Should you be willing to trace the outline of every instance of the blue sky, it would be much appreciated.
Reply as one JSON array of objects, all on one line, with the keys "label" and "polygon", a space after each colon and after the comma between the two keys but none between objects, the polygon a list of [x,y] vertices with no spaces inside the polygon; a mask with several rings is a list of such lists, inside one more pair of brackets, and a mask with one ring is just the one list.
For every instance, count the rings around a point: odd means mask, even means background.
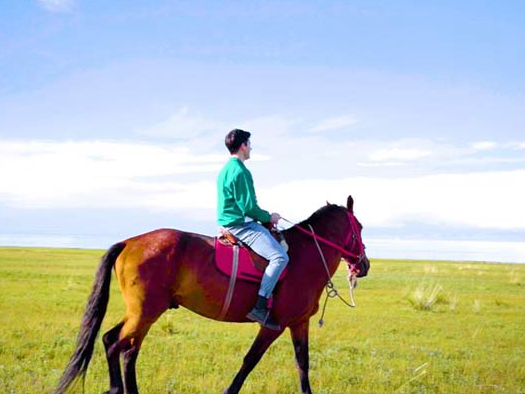
[{"label": "blue sky", "polygon": [[215,177],[228,155],[222,143],[225,133],[236,126],[251,130],[254,157],[247,163],[255,178],[260,205],[298,222],[326,202],[343,203],[350,192],[356,198],[356,213],[365,226],[365,237],[371,257],[444,258],[513,261],[525,261],[525,116],[525,40],[524,5],[520,2],[471,1],[459,2],[373,1],[204,1],[110,2],[63,0],[0,0],[0,244],[105,247],[122,238],[163,226],[214,235]]}]

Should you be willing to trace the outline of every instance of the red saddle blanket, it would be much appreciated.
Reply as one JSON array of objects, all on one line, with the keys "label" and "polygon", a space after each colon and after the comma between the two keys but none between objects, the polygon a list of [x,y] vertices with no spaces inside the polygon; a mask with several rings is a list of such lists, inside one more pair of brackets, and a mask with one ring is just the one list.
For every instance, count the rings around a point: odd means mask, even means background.
[{"label": "red saddle blanket", "polygon": [[[239,251],[238,268],[236,277],[239,279],[257,283],[260,283],[262,279],[264,271],[256,267],[253,261],[249,250],[245,247],[239,247]],[[231,276],[233,263],[233,245],[226,245],[220,242],[216,236],[215,241],[215,263],[218,270],[229,277]],[[279,278],[280,282],[285,276],[288,268],[285,268]],[[261,256],[260,259],[266,261]]]}]

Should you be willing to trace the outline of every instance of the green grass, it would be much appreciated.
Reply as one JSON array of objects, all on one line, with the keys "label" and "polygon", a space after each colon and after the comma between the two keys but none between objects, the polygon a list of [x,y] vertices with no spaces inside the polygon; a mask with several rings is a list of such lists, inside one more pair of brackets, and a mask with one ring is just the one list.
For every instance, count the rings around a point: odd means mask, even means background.
[{"label": "green grass", "polygon": [[[356,291],[357,308],[349,309],[336,299],[329,301],[323,329],[317,328],[318,315],[312,319],[310,340],[311,384],[316,393],[525,393],[525,265],[414,261],[373,260],[369,277],[359,281]],[[23,248],[0,248],[0,393],[47,393],[54,387],[73,349],[84,304],[88,296],[101,251]],[[230,383],[257,331],[256,324],[228,324],[207,320],[182,308],[166,312],[153,327],[145,341],[137,366],[139,388],[144,393],[219,393]],[[246,381],[242,393],[298,393],[298,382],[289,334],[285,333],[269,350]],[[108,388],[108,379],[102,345],[99,338],[86,380],[86,393],[100,393]],[[119,320],[123,312],[123,304],[116,283],[113,279],[110,304],[102,330],[107,330]],[[346,298],[345,272],[341,269],[336,275],[335,284]]]}]

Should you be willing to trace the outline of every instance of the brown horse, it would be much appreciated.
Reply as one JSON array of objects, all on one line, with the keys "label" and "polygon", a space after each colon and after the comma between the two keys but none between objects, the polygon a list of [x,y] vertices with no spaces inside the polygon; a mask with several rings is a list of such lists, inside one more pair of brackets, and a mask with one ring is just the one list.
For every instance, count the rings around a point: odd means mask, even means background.
[{"label": "brown horse", "polygon": [[[93,352],[95,340],[105,314],[109,296],[111,273],[113,266],[126,306],[126,312],[121,322],[102,336],[109,368],[110,389],[107,393],[138,393],[135,366],[141,345],[152,324],[168,309],[182,306],[208,318],[218,320],[230,280],[214,266],[214,238],[170,229],[161,229],[114,244],[102,258],[96,274],[93,289],[85,309],[76,348],[54,393],[64,393],[76,379],[85,375]],[[308,375],[309,364],[308,345],[309,318],[318,311],[318,301],[329,278],[313,238],[295,226],[283,232],[289,246],[288,274],[275,288],[272,312],[283,330],[277,331],[261,328],[232,383],[223,393],[238,393],[244,381],[268,348],[281,334],[286,327],[290,328],[300,379],[301,393],[311,393]],[[366,276],[369,265],[361,240],[361,226],[353,215],[353,199],[349,195],[346,207],[329,204],[321,208],[300,224],[302,228],[312,226],[316,234],[325,239],[320,244],[331,277],[336,271],[343,256],[359,276]],[[248,322],[246,315],[255,302],[259,285],[238,280],[227,315],[221,320],[229,322]],[[122,380],[120,361],[121,354],[125,380]],[[345,258],[343,249],[350,252]]]}]

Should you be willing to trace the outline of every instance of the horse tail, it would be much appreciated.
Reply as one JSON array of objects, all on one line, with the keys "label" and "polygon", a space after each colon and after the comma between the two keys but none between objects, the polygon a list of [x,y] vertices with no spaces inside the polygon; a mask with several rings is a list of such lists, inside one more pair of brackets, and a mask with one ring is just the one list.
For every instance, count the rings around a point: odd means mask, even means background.
[{"label": "horse tail", "polygon": [[93,353],[95,341],[105,315],[109,298],[109,293],[111,278],[111,272],[117,258],[126,245],[123,243],[117,243],[108,250],[101,259],[98,267],[91,294],[86,305],[81,324],[80,331],[78,335],[76,348],[67,365],[57,387],[53,393],[56,394],[62,394],[80,377],[84,378]]}]

